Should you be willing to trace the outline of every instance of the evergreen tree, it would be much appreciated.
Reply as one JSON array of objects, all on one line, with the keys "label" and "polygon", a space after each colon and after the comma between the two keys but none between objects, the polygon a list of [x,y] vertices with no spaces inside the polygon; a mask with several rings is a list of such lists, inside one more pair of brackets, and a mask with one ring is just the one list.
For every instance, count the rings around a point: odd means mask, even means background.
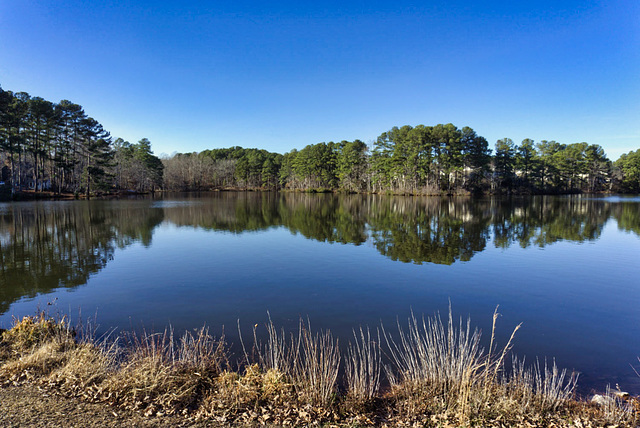
[{"label": "evergreen tree", "polygon": [[513,141],[507,138],[496,141],[494,161],[494,168],[495,182],[498,188],[507,190],[511,190],[512,188],[515,175],[514,174],[515,156],[516,150]]},{"label": "evergreen tree", "polygon": [[520,175],[520,180],[519,180],[524,187],[530,189],[532,188],[531,177],[532,172],[536,167],[536,157],[537,155],[533,140],[527,138],[523,140],[521,144],[516,149],[515,167]]},{"label": "evergreen tree", "polygon": [[470,190],[474,192],[478,192],[482,190],[482,183],[488,171],[491,158],[491,149],[489,149],[487,140],[483,137],[479,136],[471,127],[464,127],[461,131],[461,143],[463,150],[463,162],[465,171],[463,184],[463,188]]}]

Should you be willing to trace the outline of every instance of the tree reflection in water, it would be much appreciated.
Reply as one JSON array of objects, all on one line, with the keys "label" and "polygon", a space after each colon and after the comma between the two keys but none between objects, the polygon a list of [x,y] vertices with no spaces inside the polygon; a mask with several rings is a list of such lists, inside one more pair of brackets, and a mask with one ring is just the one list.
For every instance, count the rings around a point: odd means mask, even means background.
[{"label": "tree reflection in water", "polygon": [[368,241],[383,255],[393,260],[409,263],[432,263],[449,265],[459,261],[468,261],[491,243],[500,249],[516,245],[521,247],[544,246],[560,241],[584,242],[598,239],[607,221],[613,217],[621,230],[640,235],[640,202],[609,202],[603,199],[579,197],[524,197],[508,199],[489,199],[285,193],[223,193],[166,195],[163,200],[86,201],[0,204],[0,313],[6,312],[11,303],[23,297],[49,292],[60,287],[75,287],[85,284],[91,276],[105,267],[117,251],[137,242],[150,247],[154,229],[164,221],[176,225],[237,234],[282,227],[315,241],[360,245]]}]

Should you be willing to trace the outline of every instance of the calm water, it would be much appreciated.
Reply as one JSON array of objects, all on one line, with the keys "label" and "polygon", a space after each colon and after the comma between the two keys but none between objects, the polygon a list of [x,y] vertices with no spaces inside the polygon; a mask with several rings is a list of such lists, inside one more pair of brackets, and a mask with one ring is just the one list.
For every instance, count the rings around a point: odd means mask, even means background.
[{"label": "calm water", "polygon": [[560,366],[580,371],[582,392],[616,383],[631,392],[640,393],[640,381],[629,364],[640,364],[640,198],[545,197],[504,199],[460,199],[255,193],[221,193],[204,195],[177,195],[156,199],[0,204],[0,327],[9,328],[12,316],[33,315],[38,306],[63,313],[97,315],[102,330],[140,328],[160,330],[170,324],[179,331],[209,324],[218,335],[224,326],[228,341],[238,344],[237,320],[248,335],[254,324],[265,324],[268,310],[275,324],[294,330],[300,317],[309,317],[313,328],[329,328],[346,343],[354,326],[391,326],[407,318],[412,310],[419,315],[446,312],[450,301],[455,316],[469,317],[488,337],[492,312],[500,304],[499,338],[504,343],[517,323],[523,322],[513,351],[530,359],[554,357]]}]

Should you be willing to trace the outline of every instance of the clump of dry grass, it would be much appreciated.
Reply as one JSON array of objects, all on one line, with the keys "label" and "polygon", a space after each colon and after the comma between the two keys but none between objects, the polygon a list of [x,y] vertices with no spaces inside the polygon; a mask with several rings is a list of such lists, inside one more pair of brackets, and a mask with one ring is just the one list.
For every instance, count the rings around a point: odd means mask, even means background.
[{"label": "clump of dry grass", "polygon": [[[270,318],[267,324],[267,339],[264,344],[258,338],[254,327],[254,349],[261,370],[266,373],[270,371],[277,373],[292,384],[298,396],[299,401],[315,406],[330,407],[336,395],[336,389],[341,357],[337,341],[329,331],[312,332],[310,324],[300,320],[297,335],[291,334],[288,339],[283,329],[277,330]],[[245,358],[249,363],[249,357],[245,350]]]},{"label": "clump of dry grass", "polygon": [[322,331],[318,333],[312,333],[310,326],[306,326],[301,320],[299,328],[299,351],[293,365],[293,377],[295,387],[302,400],[314,406],[328,407],[333,403],[341,358],[337,339],[334,339],[329,331]]},{"label": "clump of dry grass", "polygon": [[419,320],[411,313],[406,330],[398,322],[398,333],[395,337],[383,328],[383,336],[390,353],[391,363],[384,368],[392,387],[392,395],[400,412],[417,421],[422,421],[430,414],[443,414],[448,419],[465,423],[473,419],[482,419],[491,413],[488,410],[496,400],[497,387],[497,379],[503,367],[504,360],[511,347],[514,336],[520,326],[516,327],[506,345],[499,352],[495,343],[495,330],[498,314],[494,311],[492,334],[488,353],[480,345],[481,333],[476,329],[472,330],[470,320],[454,323],[451,308],[445,325],[438,313],[435,317]]},{"label": "clump of dry grass", "polygon": [[102,400],[102,383],[116,372],[120,350],[116,343],[109,344],[95,344],[83,342],[68,350],[64,362],[53,370],[46,380],[49,385],[55,387],[70,396],[77,396],[92,401]]},{"label": "clump of dry grass", "polygon": [[[291,374],[293,370],[294,361],[299,353],[299,344],[294,341],[293,336],[289,339],[286,335],[284,329],[278,330],[273,323],[268,312],[268,323],[266,324],[267,336],[266,343],[263,344],[257,337],[257,323],[253,330],[254,349],[261,367],[265,370],[274,370],[281,373]],[[248,364],[250,364],[249,358],[245,349],[245,357]]]},{"label": "clump of dry grass", "polygon": [[2,337],[2,341],[14,352],[18,353],[29,352],[35,347],[47,341],[54,339],[61,341],[66,341],[76,335],[64,316],[60,321],[48,316],[44,312],[40,312],[35,316],[27,316],[20,319],[14,318],[11,329],[3,332]]},{"label": "clump of dry grass", "polygon": [[174,339],[173,331],[169,329],[160,334],[132,333],[127,336],[126,358],[117,371],[105,381],[104,390],[106,395],[111,401],[133,409],[145,409],[145,414],[173,414],[179,412],[185,413],[196,408],[207,390],[211,389],[226,362],[226,353],[223,339],[217,340],[210,335],[207,328],[203,327],[194,333],[186,332],[177,343]]},{"label": "clump of dry grass", "polygon": [[516,399],[523,411],[533,411],[541,413],[555,412],[568,400],[572,398],[578,379],[578,375],[574,373],[567,377],[567,369],[559,370],[554,359],[550,366],[545,358],[543,367],[538,359],[533,366],[527,367],[524,359],[520,360],[514,357],[510,374],[504,376],[503,383],[506,387],[505,394],[510,397]]},{"label": "clump of dry grass", "polygon": [[266,327],[266,339],[263,343],[258,338],[256,325],[253,330],[254,345],[250,356],[246,350],[240,334],[246,364],[242,373],[226,371],[219,377],[218,381],[205,400],[197,416],[213,419],[219,422],[239,421],[250,424],[274,423],[296,425],[335,419],[334,401],[338,395],[336,387],[338,374],[340,367],[340,355],[337,342],[329,332],[313,333],[309,324],[301,320],[296,334],[286,335],[283,329],[278,330],[269,317]]},{"label": "clump of dry grass", "polygon": [[7,361],[0,367],[0,379],[9,380],[15,383],[48,375],[51,371],[64,363],[68,357],[68,351],[75,346],[74,333],[65,317],[57,321],[50,317],[46,316],[44,312],[40,312],[35,316],[27,316],[20,320],[14,318],[12,328],[2,333],[2,342]]},{"label": "clump of dry grass", "polygon": [[0,379],[18,383],[25,381],[37,380],[51,373],[51,371],[63,364],[68,359],[68,347],[64,344],[56,340],[52,340],[32,349],[32,352],[25,353],[15,358],[8,361],[0,367]]},{"label": "clump of dry grass", "polygon": [[345,361],[345,374],[347,386],[347,400],[351,402],[351,406],[367,408],[378,394],[380,386],[381,366],[380,334],[377,330],[377,341],[372,340],[370,329],[363,330],[360,326],[359,334],[353,331],[354,338],[354,342],[350,342],[347,351],[347,357]]},{"label": "clump of dry grass", "polygon": [[213,388],[209,390],[198,412],[198,417],[212,419],[222,422],[237,420],[264,423],[278,419],[284,419],[289,414],[284,414],[286,409],[294,406],[296,395],[292,384],[288,382],[283,374],[273,369],[264,372],[258,364],[246,365],[243,374],[230,371],[225,371],[219,375]]},{"label": "clump of dry grass", "polygon": [[480,335],[477,330],[471,331],[469,319],[465,327],[461,320],[459,328],[455,328],[450,311],[446,328],[439,315],[428,319],[423,318],[420,322],[412,313],[406,330],[398,323],[398,334],[396,339],[383,328],[383,336],[390,353],[391,363],[385,366],[385,372],[391,384],[393,393],[397,402],[402,403],[402,411],[417,416],[421,414],[454,411],[466,403],[469,393],[468,388],[472,386],[480,370],[483,366],[482,351],[479,344]]},{"label": "clump of dry grass", "polygon": [[635,426],[635,424],[638,420],[638,415],[632,401],[626,401],[617,394],[611,391],[610,385],[607,385],[605,392],[598,404],[600,412],[600,417],[605,424],[613,426]]}]

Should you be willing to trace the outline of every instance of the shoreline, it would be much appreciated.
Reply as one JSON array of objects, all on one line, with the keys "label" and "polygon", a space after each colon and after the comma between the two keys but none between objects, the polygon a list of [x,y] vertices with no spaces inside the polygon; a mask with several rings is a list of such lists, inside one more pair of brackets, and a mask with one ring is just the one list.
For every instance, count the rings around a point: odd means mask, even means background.
[{"label": "shoreline", "polygon": [[[19,408],[27,419],[39,414],[45,420],[52,420],[69,412],[65,409],[89,406],[95,418],[81,426],[118,425],[122,413],[130,415],[127,420],[145,420],[133,426],[251,426],[262,425],[325,426],[450,426],[635,426],[639,421],[640,403],[636,397],[623,397],[616,391],[607,391],[594,401],[581,401],[573,394],[577,378],[553,365],[527,367],[518,362],[510,371],[505,367],[512,341],[502,347],[491,346],[486,354],[479,346],[479,338],[467,328],[455,326],[451,319],[432,318],[422,325],[414,319],[398,340],[384,332],[375,337],[367,330],[361,330],[347,350],[341,353],[329,332],[314,332],[301,320],[298,333],[288,337],[271,323],[267,324],[268,340],[262,343],[254,336],[253,347],[245,351],[245,364],[231,366],[224,338],[213,338],[205,327],[175,339],[170,329],[161,334],[125,333],[107,342],[93,339],[89,327],[72,327],[63,319],[55,320],[42,313],[16,322],[12,328],[1,333],[0,348],[0,397],[9,396],[11,400],[2,400],[2,413],[15,414]],[[53,395],[66,398],[40,409],[41,401],[48,402]],[[380,388],[382,375],[390,384],[389,388]]]},{"label": "shoreline", "polygon": [[107,192],[91,195],[88,199],[85,194],[62,193],[58,194],[54,192],[37,192],[29,190],[16,192],[12,195],[11,193],[0,194],[0,202],[19,202],[39,200],[52,201],[59,201],[96,199],[100,200],[153,195],[171,193],[205,193],[228,192],[300,193],[313,194],[337,194],[397,196],[418,197],[516,197],[539,196],[557,196],[590,195],[608,196],[613,195],[633,195],[633,194],[609,192],[595,192],[591,193],[577,192],[543,193],[517,192],[492,192],[473,194],[468,192],[458,193],[445,193],[393,192],[389,191],[379,192],[348,192],[338,189],[318,189],[314,188],[308,189],[285,189],[263,188],[214,188],[216,189],[179,191],[161,190],[150,192],[139,192],[129,191]]}]

